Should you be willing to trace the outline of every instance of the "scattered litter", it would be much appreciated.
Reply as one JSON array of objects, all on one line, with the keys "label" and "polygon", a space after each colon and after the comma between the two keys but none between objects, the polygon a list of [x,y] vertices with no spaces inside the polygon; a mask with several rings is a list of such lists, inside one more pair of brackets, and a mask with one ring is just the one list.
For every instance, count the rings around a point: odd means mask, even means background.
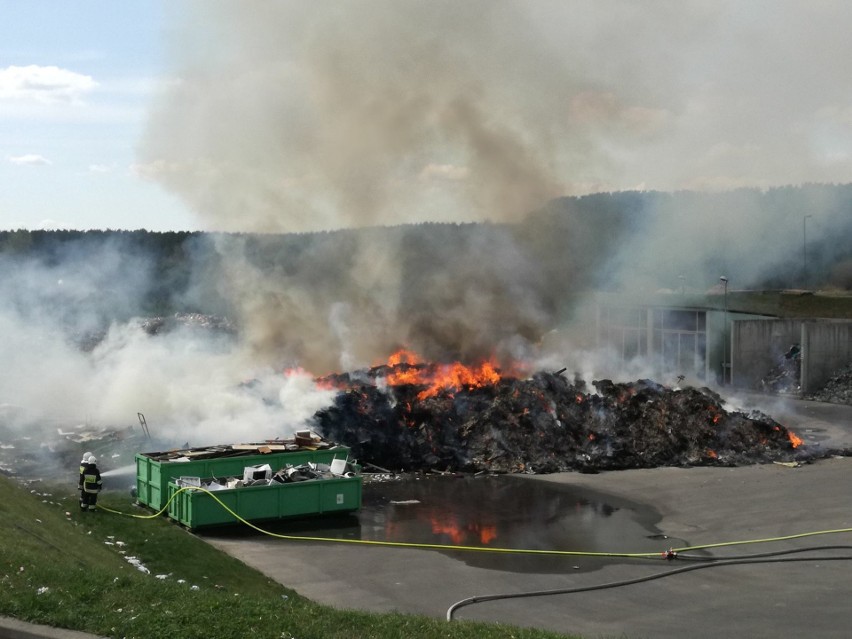
[{"label": "scattered litter", "polygon": [[37,589],[37,595],[41,595],[46,593],[49,591],[49,587],[45,586],[43,586]]},{"label": "scattered litter", "polygon": [[777,465],[779,465],[790,468],[797,468],[802,466],[803,465],[799,462],[795,461],[789,462],[774,461],[773,463]]},{"label": "scattered litter", "polygon": [[414,499],[408,500],[391,500],[389,504],[398,505],[410,505],[417,504],[421,503],[420,500]]},{"label": "scattered litter", "polygon": [[137,570],[146,574],[150,574],[150,570],[136,557],[133,556],[129,557],[125,557],[125,560],[130,564],[137,568]]},{"label": "scattered litter", "polygon": [[163,580],[167,579],[170,575],[171,574],[159,574],[155,575],[156,580],[157,579]]},{"label": "scattered litter", "polygon": [[199,586],[195,585],[192,585],[190,588],[190,590],[196,591],[200,590]]}]

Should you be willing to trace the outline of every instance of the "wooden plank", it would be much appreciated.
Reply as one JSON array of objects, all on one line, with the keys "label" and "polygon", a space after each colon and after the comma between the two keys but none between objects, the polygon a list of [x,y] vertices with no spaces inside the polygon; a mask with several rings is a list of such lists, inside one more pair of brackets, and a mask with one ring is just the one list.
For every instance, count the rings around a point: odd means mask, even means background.
[{"label": "wooden plank", "polygon": [[294,444],[288,444],[237,444],[232,445],[233,450],[258,450],[261,448],[268,449],[268,451],[283,451],[296,450],[291,448]]}]

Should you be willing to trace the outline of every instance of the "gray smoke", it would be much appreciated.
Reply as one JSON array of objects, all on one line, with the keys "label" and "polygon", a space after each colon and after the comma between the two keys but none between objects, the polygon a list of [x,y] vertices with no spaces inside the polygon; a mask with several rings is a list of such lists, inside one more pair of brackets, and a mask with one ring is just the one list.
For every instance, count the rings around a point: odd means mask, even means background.
[{"label": "gray smoke", "polygon": [[[852,131],[846,79],[837,67],[851,52],[844,28],[852,8],[840,2],[669,2],[453,1],[375,0],[323,3],[206,0],[172,5],[171,82],[154,107],[139,150],[141,171],[183,199],[210,230],[280,233],[431,222],[498,221],[524,225],[527,215],[557,196],[599,192],[767,189],[777,185],[848,181],[852,175]],[[491,251],[462,240],[447,245],[469,252],[448,271],[443,251],[412,260],[404,236],[358,235],[344,249],[317,242],[289,268],[276,257],[258,261],[255,246],[230,243],[220,249],[224,264],[221,284],[253,350],[263,362],[291,361],[324,370],[372,363],[394,345],[417,346],[431,354],[473,357],[491,348],[522,352],[554,323],[560,290],[543,292],[543,284],[562,284],[567,292],[601,285],[631,292],[683,287],[704,292],[726,274],[733,288],[744,288],[775,274],[796,285],[794,261],[798,261],[803,210],[778,213],[745,195],[719,201],[700,197],[644,203],[612,227],[595,222],[567,230],[566,249],[584,257],[545,265],[550,278],[542,283],[530,253],[511,246],[519,233],[487,233]],[[840,211],[813,218],[811,230],[827,236]],[[501,257],[484,265],[480,257],[492,253]]]},{"label": "gray smoke", "polygon": [[852,10],[846,3],[750,2],[617,2],[393,0],[317,3],[207,0],[174,5],[171,46],[173,81],[156,106],[140,150],[140,169],[185,200],[212,230],[297,231],[425,221],[516,220],[554,196],[634,189],[669,191],[848,181],[852,175],[852,120],[849,116],[848,83],[839,66],[851,53],[844,27]]},{"label": "gray smoke", "polygon": [[250,231],[295,231],[423,221],[513,220],[568,189],[558,150],[572,137],[571,147],[580,142],[567,117],[573,66],[543,37],[523,3],[371,0],[363,3],[203,3],[197,19],[178,38],[176,79],[152,117],[141,152],[144,170],[185,199],[215,229]]}]

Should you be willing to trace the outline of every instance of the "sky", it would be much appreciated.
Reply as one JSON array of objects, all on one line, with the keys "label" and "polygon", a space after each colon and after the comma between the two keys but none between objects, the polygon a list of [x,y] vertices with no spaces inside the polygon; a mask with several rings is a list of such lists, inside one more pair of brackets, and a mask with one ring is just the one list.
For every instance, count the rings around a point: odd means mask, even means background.
[{"label": "sky", "polygon": [[852,181],[852,79],[845,69],[852,47],[845,29],[852,19],[852,5],[841,0],[646,0],[431,1],[393,0],[312,3],[295,0],[66,2],[0,0],[0,228],[99,228],[284,232],[416,222],[516,221],[555,196],[622,190],[709,190]]},{"label": "sky", "polygon": [[145,124],[149,102],[164,80],[163,43],[169,28],[160,2],[60,2],[3,0],[0,4],[0,138],[0,229],[28,228],[189,230],[199,228],[199,221],[185,204],[156,184],[140,178],[134,170],[137,143]]}]

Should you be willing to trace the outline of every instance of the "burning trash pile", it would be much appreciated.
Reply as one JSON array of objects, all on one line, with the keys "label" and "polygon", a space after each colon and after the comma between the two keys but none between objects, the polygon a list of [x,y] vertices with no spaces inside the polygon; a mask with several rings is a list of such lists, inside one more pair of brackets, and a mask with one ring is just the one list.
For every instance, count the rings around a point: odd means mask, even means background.
[{"label": "burning trash pile", "polygon": [[530,376],[503,376],[492,362],[473,368],[422,363],[411,353],[401,352],[384,365],[352,373],[330,375],[317,381],[341,389],[333,405],[316,413],[317,427],[329,438],[351,447],[354,456],[364,463],[402,471],[427,470],[514,473],[547,473],[571,470],[590,472],[600,470],[695,465],[736,465],[796,459],[806,454],[799,449],[803,440],[763,413],[726,412],[721,398],[708,389],[670,389],[647,379],[624,384],[605,380],[592,382],[592,390],[581,380],[570,381],[560,373],[538,372]]}]

